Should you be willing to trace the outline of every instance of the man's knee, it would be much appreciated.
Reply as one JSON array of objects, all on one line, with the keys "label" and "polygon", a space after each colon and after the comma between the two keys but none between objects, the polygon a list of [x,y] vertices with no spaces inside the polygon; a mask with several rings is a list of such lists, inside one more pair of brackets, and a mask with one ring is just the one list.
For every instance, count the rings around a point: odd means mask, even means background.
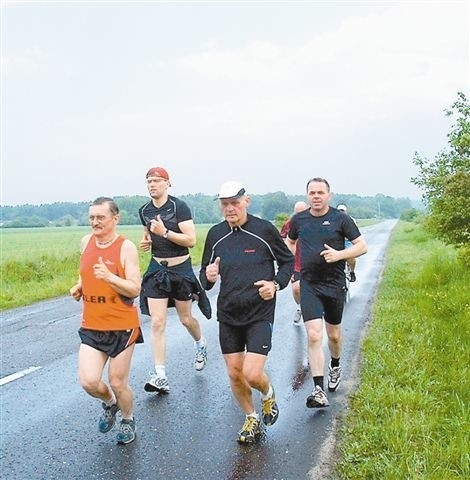
[{"label": "man's knee", "polygon": [[341,339],[341,329],[340,325],[335,325],[332,329],[331,325],[327,330],[328,339],[333,342],[339,342]]},{"label": "man's knee", "polygon": [[155,314],[151,316],[151,328],[152,332],[156,333],[160,333],[164,332],[165,328],[166,319],[164,316]]},{"label": "man's knee", "polygon": [[323,327],[321,319],[317,319],[306,322],[307,334],[308,341],[309,345],[313,345],[322,341],[323,335]]},{"label": "man's knee", "polygon": [[189,328],[195,327],[198,323],[198,321],[192,315],[190,311],[188,314],[183,314],[179,316],[181,322],[184,327]]},{"label": "man's knee", "polygon": [[116,377],[111,377],[109,378],[109,382],[111,389],[115,392],[119,393],[127,389],[128,385],[126,379],[120,376],[114,376]]},{"label": "man's knee", "polygon": [[101,381],[101,379],[92,378],[90,377],[85,374],[80,374],[79,377],[80,384],[83,389],[88,393],[92,394],[98,392]]}]

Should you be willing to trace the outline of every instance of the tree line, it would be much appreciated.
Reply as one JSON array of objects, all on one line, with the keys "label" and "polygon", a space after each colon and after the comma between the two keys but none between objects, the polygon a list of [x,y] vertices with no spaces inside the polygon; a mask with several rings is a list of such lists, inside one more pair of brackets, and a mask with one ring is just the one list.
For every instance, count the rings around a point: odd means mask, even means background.
[{"label": "tree line", "polygon": [[[1,227],[8,228],[59,226],[88,225],[88,212],[89,202],[57,202],[46,204],[34,205],[28,204],[16,206],[0,206]],[[411,199],[406,198],[395,198],[381,194],[363,197],[357,195],[335,194],[331,203],[334,207],[340,203],[345,203],[348,207],[350,214],[356,218],[399,218],[404,212],[413,210]],[[291,215],[295,201],[305,200],[305,195],[287,195],[282,191],[260,195],[250,195],[251,200],[250,213],[272,221]],[[190,206],[195,223],[202,224],[212,224],[221,221],[219,202],[215,201],[213,195],[198,193],[178,196]],[[124,225],[139,225],[138,208],[150,199],[144,196],[115,196],[115,200],[119,205],[121,216],[120,223]]]}]

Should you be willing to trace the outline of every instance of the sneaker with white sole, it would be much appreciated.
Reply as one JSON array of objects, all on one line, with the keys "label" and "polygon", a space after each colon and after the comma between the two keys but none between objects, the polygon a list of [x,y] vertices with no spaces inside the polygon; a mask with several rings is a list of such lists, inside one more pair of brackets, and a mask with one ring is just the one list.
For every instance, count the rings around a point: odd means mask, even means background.
[{"label": "sneaker with white sole", "polygon": [[120,430],[117,436],[117,443],[123,445],[131,443],[135,440],[136,436],[136,428],[134,419],[122,419],[120,425]]},{"label": "sneaker with white sole", "polygon": [[328,367],[329,372],[328,373],[328,390],[331,392],[335,392],[338,387],[340,383],[341,379],[341,367],[339,366],[335,367],[331,367],[331,362]]},{"label": "sneaker with white sole", "polygon": [[148,392],[165,393],[163,394],[169,393],[170,389],[169,383],[166,377],[160,376],[153,372],[150,372],[150,378],[144,386],[144,390]]},{"label": "sneaker with white sole", "polygon": [[204,345],[200,348],[196,347],[196,351],[194,363],[194,366],[197,371],[199,371],[203,370],[207,363],[207,344],[205,340],[204,341]]},{"label": "sneaker with white sole", "polygon": [[300,308],[297,308],[296,313],[295,313],[293,321],[294,325],[300,325],[300,324],[302,317],[301,311]]},{"label": "sneaker with white sole", "polygon": [[311,394],[307,397],[306,404],[307,408],[321,408],[329,406],[329,403],[325,393],[322,388],[318,385],[316,385],[313,390]]},{"label": "sneaker with white sole", "polygon": [[115,423],[116,419],[116,414],[120,409],[116,402],[116,404],[109,406],[107,406],[103,401],[102,406],[103,410],[102,414],[99,419],[98,428],[101,433],[106,433],[112,429]]}]

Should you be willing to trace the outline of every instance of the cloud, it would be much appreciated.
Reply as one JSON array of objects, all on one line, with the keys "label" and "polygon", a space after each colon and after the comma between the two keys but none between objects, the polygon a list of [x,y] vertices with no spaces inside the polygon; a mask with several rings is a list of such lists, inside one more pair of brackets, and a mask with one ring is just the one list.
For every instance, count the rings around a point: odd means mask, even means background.
[{"label": "cloud", "polygon": [[2,56],[2,69],[5,75],[24,74],[32,74],[44,68],[44,67],[48,60],[46,52],[42,49],[38,47],[32,47],[30,48],[25,48],[17,51],[9,55]]},{"label": "cloud", "polygon": [[[240,122],[258,123],[254,116],[263,124],[271,118],[275,124],[278,120],[278,115],[269,115],[271,101],[284,114],[287,121],[321,117],[335,117],[346,113],[383,116],[379,105],[393,106],[397,99],[427,97],[439,103],[464,87],[466,68],[466,22],[457,18],[451,4],[445,8],[421,4],[410,5],[403,3],[380,14],[353,17],[346,20],[334,31],[319,34],[303,44],[293,47],[287,47],[265,41],[253,41],[239,49],[223,50],[220,46],[182,57],[174,62],[194,81],[208,82],[216,92],[231,88],[231,101],[223,103],[216,102],[203,108],[207,114],[213,108],[214,124],[219,124],[220,111],[237,113]],[[364,99],[371,100],[372,113],[364,104]]]}]

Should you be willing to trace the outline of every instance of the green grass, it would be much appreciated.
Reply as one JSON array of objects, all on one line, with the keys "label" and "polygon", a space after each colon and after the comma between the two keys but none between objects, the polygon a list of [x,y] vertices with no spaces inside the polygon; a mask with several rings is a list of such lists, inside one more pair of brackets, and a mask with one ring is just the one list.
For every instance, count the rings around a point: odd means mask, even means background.
[{"label": "green grass", "polygon": [[333,479],[412,479],[445,480],[470,478],[469,353],[469,271],[457,262],[455,252],[450,248],[429,237],[418,225],[400,223],[393,235],[387,258],[387,263],[372,314],[372,319],[362,350],[361,378],[358,391],[350,398],[350,411],[340,431],[340,459]]},{"label": "green grass", "polygon": [[[68,295],[70,287],[76,282],[78,275],[79,251],[81,238],[91,230],[87,227],[71,227],[69,228],[46,228],[4,229],[0,230],[0,311],[10,308],[28,305],[37,301],[64,295]],[[196,246],[190,250],[194,266],[200,264],[205,237],[210,225],[197,225],[196,229],[198,241]],[[142,235],[142,226],[119,226],[118,231],[138,245]],[[141,271],[144,272],[150,259],[149,253],[139,252]]]}]

